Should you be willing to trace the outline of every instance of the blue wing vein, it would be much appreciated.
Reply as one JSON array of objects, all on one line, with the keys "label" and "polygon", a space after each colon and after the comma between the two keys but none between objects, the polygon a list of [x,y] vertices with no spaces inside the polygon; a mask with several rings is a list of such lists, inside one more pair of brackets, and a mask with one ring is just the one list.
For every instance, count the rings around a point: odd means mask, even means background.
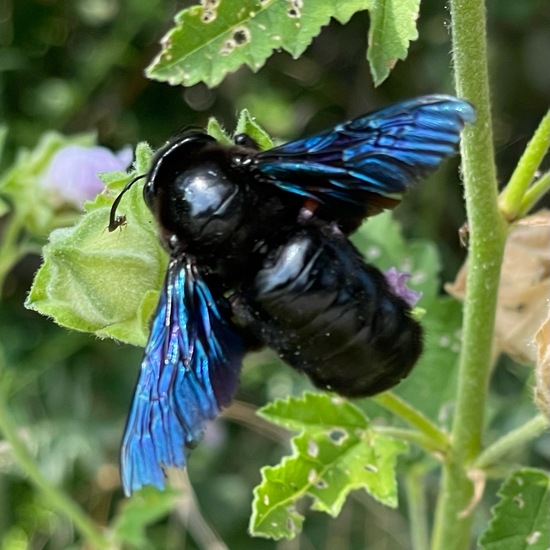
[{"label": "blue wing vein", "polygon": [[457,152],[461,132],[465,124],[475,120],[475,111],[469,103],[451,96],[432,95],[407,100],[352,120],[310,137],[291,142],[258,154],[255,160],[258,170],[266,176],[270,182],[287,191],[329,203],[334,199],[364,205],[375,196],[397,198],[416,181],[434,171],[445,158]]},{"label": "blue wing vein", "polygon": [[146,347],[139,377],[123,440],[121,455],[121,474],[124,491],[128,495],[146,485],[164,488],[164,467],[184,468],[188,450],[199,441],[208,420],[215,418],[223,407],[229,404],[236,388],[243,352],[242,343],[223,316],[221,299],[215,300],[206,284],[200,277],[192,261],[184,256],[171,258]]}]

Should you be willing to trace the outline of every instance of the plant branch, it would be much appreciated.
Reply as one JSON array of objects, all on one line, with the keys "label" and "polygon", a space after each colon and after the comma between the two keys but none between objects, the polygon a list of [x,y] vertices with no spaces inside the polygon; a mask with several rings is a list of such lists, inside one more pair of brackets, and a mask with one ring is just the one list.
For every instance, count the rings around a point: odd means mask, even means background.
[{"label": "plant branch", "polygon": [[550,170],[541,176],[526,192],[522,200],[517,217],[520,218],[526,215],[533,207],[550,189]]},{"label": "plant branch", "polygon": [[5,225],[0,245],[0,295],[1,297],[4,282],[7,275],[23,254],[20,243],[18,243],[24,223],[22,217],[16,213],[13,213]]},{"label": "plant branch", "polygon": [[472,465],[472,469],[478,469],[483,470],[491,467],[517,449],[521,449],[525,444],[541,435],[545,431],[549,429],[549,420],[543,414],[539,414],[521,426],[508,433],[496,441],[481,453]]},{"label": "plant branch", "polygon": [[447,457],[444,466],[442,485],[437,505],[432,550],[463,550],[470,547],[472,515],[460,515],[461,511],[469,508],[473,494],[472,482],[467,478],[467,469],[480,452],[490,366],[497,293],[507,225],[496,206],[498,195],[492,135],[487,60],[485,6],[483,0],[451,0],[451,20],[455,79],[457,94],[473,103],[477,112],[477,122],[464,130],[461,145],[462,165],[470,238],[467,283],[467,296],[464,307],[463,341],[459,365],[459,376],[455,414],[451,435],[452,451]]},{"label": "plant branch", "polygon": [[438,426],[405,401],[392,392],[385,392],[370,399],[375,402],[420,431],[426,437],[425,442],[430,441],[430,446],[432,450],[436,450],[442,453],[446,453],[449,447],[449,440],[448,435],[437,427]]},{"label": "plant branch", "polygon": [[499,202],[501,211],[508,221],[512,221],[518,218],[522,210],[522,205],[526,194],[544,157],[548,151],[550,144],[550,111],[543,118],[531,140],[528,144],[500,198]]},{"label": "plant branch", "polygon": [[439,446],[436,445],[433,439],[420,431],[402,428],[398,428],[390,426],[376,426],[375,424],[374,428],[377,433],[412,443],[429,453],[436,453],[440,455],[446,451]]}]

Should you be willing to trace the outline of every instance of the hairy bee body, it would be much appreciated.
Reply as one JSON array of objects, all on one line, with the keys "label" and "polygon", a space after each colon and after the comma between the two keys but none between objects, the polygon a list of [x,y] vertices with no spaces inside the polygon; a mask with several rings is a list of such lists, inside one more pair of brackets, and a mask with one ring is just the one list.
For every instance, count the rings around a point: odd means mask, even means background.
[{"label": "hairy bee body", "polygon": [[[471,105],[454,97],[435,95],[408,100],[336,126],[318,134],[261,152],[247,135],[236,136],[234,145],[222,146],[204,132],[188,131],[175,137],[155,155],[142,194],[157,222],[160,239],[171,257],[153,321],[123,441],[121,456],[122,484],[127,495],[147,484],[163,488],[165,467],[185,467],[187,452],[199,441],[207,421],[217,416],[231,401],[236,390],[243,354],[261,346],[271,346],[287,364],[308,375],[316,386],[350,397],[368,396],[390,388],[408,375],[422,351],[422,330],[401,290],[374,266],[368,265],[347,238],[367,217],[396,205],[412,183],[434,171],[444,158],[457,152],[461,129],[476,116]],[[109,230],[123,223],[124,216],[115,216],[122,194],[113,202]]]}]

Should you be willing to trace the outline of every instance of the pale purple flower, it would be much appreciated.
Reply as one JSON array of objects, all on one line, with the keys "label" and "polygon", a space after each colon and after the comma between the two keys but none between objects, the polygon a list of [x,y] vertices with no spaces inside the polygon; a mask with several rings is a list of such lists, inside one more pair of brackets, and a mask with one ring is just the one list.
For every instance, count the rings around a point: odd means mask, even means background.
[{"label": "pale purple flower", "polygon": [[86,147],[78,145],[69,145],[56,152],[41,179],[42,186],[49,191],[52,201],[56,206],[69,205],[81,210],[84,201],[93,199],[105,186],[98,176],[99,173],[105,172],[126,170],[131,163],[133,154],[131,147],[126,147],[117,153],[115,153],[104,147],[98,146]]},{"label": "pale purple flower", "polygon": [[394,267],[392,267],[383,273],[390,287],[391,292],[403,300],[411,307],[414,307],[420,299],[423,293],[411,289],[406,284],[411,275],[408,273],[399,271]]}]

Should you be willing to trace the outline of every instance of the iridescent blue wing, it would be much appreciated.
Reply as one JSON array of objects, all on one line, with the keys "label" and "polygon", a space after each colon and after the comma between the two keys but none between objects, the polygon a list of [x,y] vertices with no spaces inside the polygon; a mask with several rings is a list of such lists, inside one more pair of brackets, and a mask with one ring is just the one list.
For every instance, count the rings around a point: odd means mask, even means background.
[{"label": "iridescent blue wing", "polygon": [[153,321],[123,440],[121,455],[121,474],[124,491],[128,495],[146,485],[164,488],[164,467],[184,468],[188,450],[200,440],[207,421],[217,416],[222,408],[230,403],[236,389],[243,352],[242,343],[225,319],[224,303],[220,300],[215,300],[207,285],[201,278],[191,259],[182,256],[171,258],[164,285]]},{"label": "iridescent blue wing", "polygon": [[395,206],[408,187],[417,180],[435,171],[444,158],[457,152],[460,133],[466,123],[475,121],[475,111],[469,103],[451,96],[430,95],[404,101],[349,121],[311,137],[291,142],[260,153],[255,158],[255,164],[260,172],[281,189],[310,198],[333,207],[343,207],[342,202],[362,208],[367,216],[373,214],[384,208]]}]

